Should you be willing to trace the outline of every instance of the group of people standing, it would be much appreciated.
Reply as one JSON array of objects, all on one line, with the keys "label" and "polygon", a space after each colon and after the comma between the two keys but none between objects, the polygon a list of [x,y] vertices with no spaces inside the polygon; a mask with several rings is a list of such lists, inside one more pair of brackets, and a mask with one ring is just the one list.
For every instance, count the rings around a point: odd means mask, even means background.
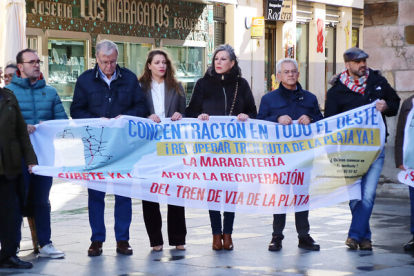
[{"label": "group of people standing", "polygon": [[[118,118],[123,115],[128,115],[148,118],[158,124],[162,118],[170,118],[173,122],[185,117],[209,120],[210,116],[236,116],[240,122],[256,118],[286,125],[294,123],[307,125],[323,118],[316,96],[302,88],[298,81],[300,72],[296,60],[287,58],[280,60],[277,64],[277,76],[280,82],[279,88],[263,96],[258,113],[250,86],[242,76],[234,50],[230,45],[221,45],[214,52],[210,66],[203,77],[196,82],[190,102],[186,107],[185,92],[175,76],[175,69],[167,53],[159,48],[149,52],[143,74],[139,78],[128,69],[119,67],[117,63],[118,51],[116,44],[108,40],[102,40],[96,46],[96,66],[79,76],[75,88],[70,114],[73,119],[90,118]],[[63,258],[64,253],[54,247],[51,241],[49,194],[53,178],[28,174],[37,162],[28,135],[37,129],[34,125],[47,120],[68,119],[55,89],[46,85],[40,70],[41,62],[35,50],[25,49],[17,55],[18,70],[14,73],[10,84],[0,91],[0,221],[14,221],[7,226],[0,224],[1,252],[0,267],[30,268],[31,264],[20,260],[15,254],[20,240],[21,209],[18,198],[20,184],[24,178],[23,190],[27,191],[30,182],[35,192],[35,216],[40,248],[40,257]],[[327,94],[325,117],[329,117],[378,100],[376,106],[383,116],[395,116],[398,111],[400,100],[395,91],[379,72],[368,68],[366,64],[368,54],[357,48],[352,48],[343,53],[346,69],[333,80],[332,87]],[[371,250],[372,246],[369,222],[375,198],[375,192],[384,160],[384,150],[361,181],[362,201],[350,201],[352,220],[346,243],[351,249]],[[88,188],[88,200],[89,222],[92,230],[91,244],[87,252],[89,256],[101,256],[106,238],[106,230],[104,221],[105,193]],[[116,251],[124,255],[130,255],[134,252],[129,243],[129,232],[132,216],[131,198],[115,195],[115,237],[117,242]],[[209,210],[213,238],[212,250],[234,250],[232,236],[235,214]],[[162,220],[159,203],[142,201],[143,215],[151,246],[155,252],[163,250]],[[179,250],[185,250],[187,232],[184,207],[168,205],[167,224],[169,244]],[[309,250],[320,250],[319,246],[309,234],[310,228],[307,211],[295,213],[296,227],[298,234],[298,247]],[[286,214],[274,214],[272,239],[268,248],[271,252],[282,250],[283,232],[286,220]],[[3,160],[14,160],[12,168]],[[12,129],[4,135],[6,126]],[[10,154],[9,150],[15,150],[17,154]],[[17,147],[7,146],[11,143]]]}]

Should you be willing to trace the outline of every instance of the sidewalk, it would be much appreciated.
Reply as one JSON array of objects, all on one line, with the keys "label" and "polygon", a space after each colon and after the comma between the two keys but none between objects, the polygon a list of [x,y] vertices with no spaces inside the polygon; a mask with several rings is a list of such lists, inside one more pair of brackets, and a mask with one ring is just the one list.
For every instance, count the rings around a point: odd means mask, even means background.
[{"label": "sidewalk", "polygon": [[[280,252],[269,252],[267,247],[271,239],[272,225],[272,216],[264,215],[236,214],[233,238],[235,250],[215,252],[211,248],[212,237],[208,213],[206,210],[186,209],[187,228],[187,251],[178,251],[165,244],[163,252],[152,252],[143,221],[141,204],[141,200],[133,200],[133,217],[130,233],[130,243],[135,253],[131,256],[117,255],[113,228],[114,224],[113,214],[114,196],[107,196],[105,217],[107,229],[107,239],[103,247],[103,255],[98,257],[87,257],[91,231],[88,224],[87,202],[87,192],[85,188],[73,184],[55,180],[51,194],[52,216],[52,239],[58,249],[62,250],[67,254],[64,259],[49,259],[39,258],[32,252],[29,227],[26,221],[22,232],[23,239],[20,257],[25,260],[32,261],[35,266],[29,270],[0,270],[0,275],[89,275],[93,276],[108,275],[240,275],[323,275],[335,276],[350,275],[414,275],[414,254],[404,253],[403,245],[411,238],[409,228],[410,217],[409,201],[405,199],[377,199],[371,221],[374,251],[349,251],[344,243],[346,239],[351,217],[347,203],[316,210],[310,212],[311,235],[321,246],[321,252],[308,252],[297,247],[297,236],[294,226],[294,215],[288,215],[283,248]],[[166,205],[162,205],[164,241],[166,238]]]}]

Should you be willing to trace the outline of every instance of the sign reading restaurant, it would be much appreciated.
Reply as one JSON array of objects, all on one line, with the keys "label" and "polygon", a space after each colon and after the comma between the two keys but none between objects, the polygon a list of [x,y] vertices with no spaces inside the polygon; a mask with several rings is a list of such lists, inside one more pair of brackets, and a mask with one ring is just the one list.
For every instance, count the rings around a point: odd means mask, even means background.
[{"label": "sign reading restaurant", "polygon": [[292,19],[292,9],[293,1],[291,0],[267,0],[266,3],[265,12],[265,16],[266,20],[276,20],[291,21]]},{"label": "sign reading restaurant", "polygon": [[51,16],[63,18],[75,18],[74,13],[75,8],[81,19],[97,21],[103,21],[115,23],[137,25],[153,27],[160,27],[190,30],[203,30],[203,21],[199,18],[177,17],[173,17],[173,26],[170,26],[170,6],[167,4],[133,0],[80,0],[80,7],[73,5],[68,2],[64,3],[44,1],[33,1],[33,6],[30,11],[34,15],[38,15]]}]

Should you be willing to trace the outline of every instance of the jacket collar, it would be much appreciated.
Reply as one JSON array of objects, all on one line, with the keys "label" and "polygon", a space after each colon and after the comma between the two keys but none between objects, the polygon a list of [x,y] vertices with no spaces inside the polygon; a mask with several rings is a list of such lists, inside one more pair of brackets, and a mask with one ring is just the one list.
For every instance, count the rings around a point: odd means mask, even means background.
[{"label": "jacket collar", "polygon": [[[98,64],[96,64],[93,70],[95,71],[93,71],[94,73],[95,79],[99,79],[100,77],[100,75]],[[121,69],[117,63],[116,68],[116,75],[117,73],[116,79],[120,78],[120,77],[122,78],[121,70],[119,69]]]},{"label": "jacket collar", "polygon": [[42,72],[40,75],[37,81],[34,85],[31,84],[29,79],[27,78],[23,78],[21,77],[21,73],[18,69],[16,72],[17,73],[13,75],[11,82],[12,83],[23,88],[32,88],[36,89],[44,87],[46,84]]}]

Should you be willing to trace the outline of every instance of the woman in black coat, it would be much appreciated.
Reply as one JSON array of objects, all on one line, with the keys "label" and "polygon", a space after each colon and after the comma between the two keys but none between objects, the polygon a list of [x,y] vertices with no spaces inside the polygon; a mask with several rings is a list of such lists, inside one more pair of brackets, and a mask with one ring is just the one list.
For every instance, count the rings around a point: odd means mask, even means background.
[{"label": "woman in black coat", "polygon": [[[183,87],[178,82],[175,77],[175,70],[166,52],[158,49],[149,52],[143,75],[139,79],[141,85],[145,94],[151,115],[148,117],[157,123],[161,122],[161,118],[171,118],[172,121],[180,120],[185,113],[186,103]],[[144,220],[147,232],[149,236],[151,246],[155,252],[163,250],[162,221],[159,203],[142,200]],[[185,208],[180,206],[168,205],[168,212],[167,216],[169,244],[176,247],[179,250],[185,250],[186,225],[185,222]]]},{"label": "woman in black coat", "polygon": [[[199,79],[195,85],[190,103],[186,110],[186,116],[196,118],[203,120],[208,120],[210,115],[224,116],[222,115],[236,116],[241,121],[245,121],[249,118],[256,118],[257,114],[257,110],[249,84],[242,76],[234,50],[229,44],[225,45],[220,45],[214,52],[211,65],[207,70],[203,78]],[[213,250],[219,250],[224,249],[229,250],[233,250],[233,244],[231,236],[233,228],[234,216],[234,212],[224,212],[223,227],[222,226],[220,211],[215,211],[209,210],[213,237]]]}]

